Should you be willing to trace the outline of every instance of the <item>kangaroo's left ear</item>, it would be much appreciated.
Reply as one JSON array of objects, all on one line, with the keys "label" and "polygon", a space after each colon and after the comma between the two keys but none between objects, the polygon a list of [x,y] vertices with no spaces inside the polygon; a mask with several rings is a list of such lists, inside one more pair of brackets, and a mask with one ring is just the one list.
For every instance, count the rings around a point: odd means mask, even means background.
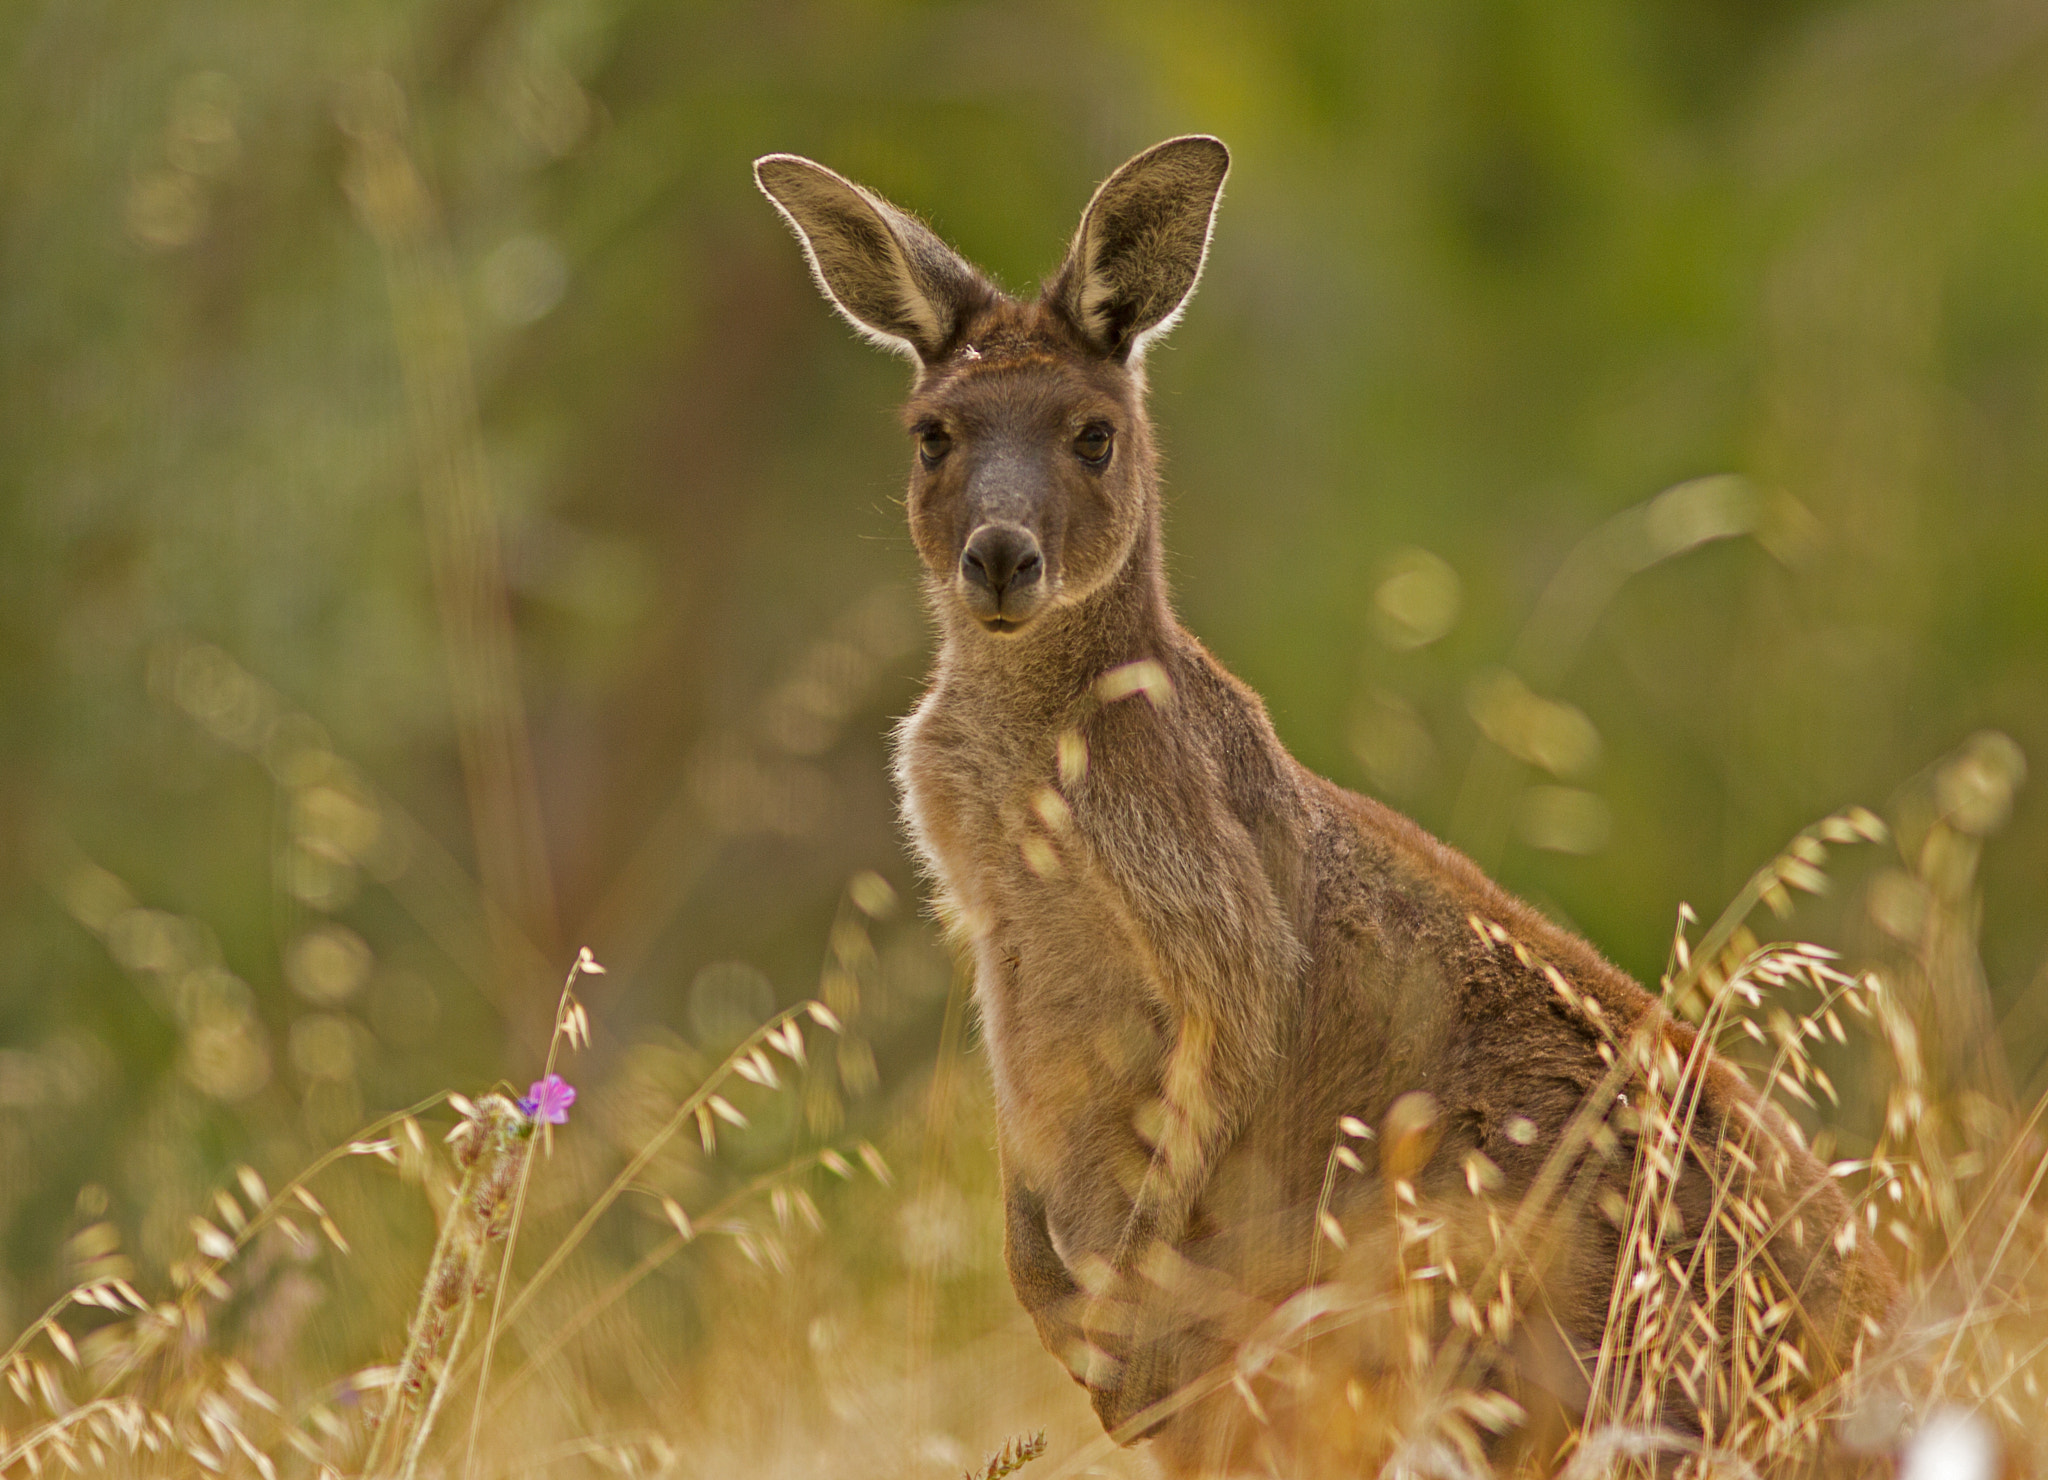
[{"label": "kangaroo's left ear", "polygon": [[1195,135],[1165,141],[1125,163],[1098,189],[1084,215],[1066,261],[1044,294],[1106,357],[1122,362],[1138,360],[1149,342],[1174,324],[1201,273],[1216,205],[1230,164],[1227,148],[1213,136]]}]

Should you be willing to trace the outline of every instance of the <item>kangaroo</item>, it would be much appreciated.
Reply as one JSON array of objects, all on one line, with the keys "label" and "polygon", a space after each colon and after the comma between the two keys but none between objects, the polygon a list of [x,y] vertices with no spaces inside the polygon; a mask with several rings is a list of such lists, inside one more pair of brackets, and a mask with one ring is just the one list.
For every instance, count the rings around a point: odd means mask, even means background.
[{"label": "kangaroo", "polygon": [[[816,163],[781,153],[756,162],[757,183],[795,230],[820,289],[856,330],[917,367],[903,422],[913,444],[907,514],[940,644],[926,693],[896,734],[896,773],[907,831],[936,888],[936,911],[971,957],[994,1088],[1009,1277],[1044,1342],[1086,1387],[1102,1424],[1126,1440],[1146,1432],[1170,1470],[1184,1474],[1239,1463],[1203,1409],[1149,1411],[1230,1357],[1248,1330],[1310,1282],[1319,1209],[1363,1239],[1392,1225],[1389,1163],[1325,1185],[1337,1124],[1381,1125],[1399,1102],[1424,1108],[1430,1136],[1405,1146],[1407,1186],[1451,1192],[1475,1152],[1497,1171],[1503,1199],[1525,1196],[1589,1095],[1619,1095],[1603,1045],[1642,1027],[1685,1055],[1695,1038],[1632,979],[1395,810],[1308,772],[1283,748],[1260,700],[1175,620],[1163,571],[1159,461],[1146,409],[1145,351],[1179,318],[1201,271],[1230,156],[1214,137],[1165,141],[1121,166],[1093,195],[1063,263],[1032,300],[1008,297],[910,215]],[[1771,1235],[1769,1261],[1798,1296],[1818,1365],[1837,1364],[1888,1316],[1896,1282],[1868,1243],[1836,1249],[1848,1204],[1789,1127],[1726,1064],[1714,1064],[1695,1107],[1709,1157],[1732,1125],[1764,1161],[1778,1207],[1804,1213]],[[1580,1197],[1581,1216],[1549,1228],[1536,1303],[1544,1332],[1509,1344],[1494,1384],[1575,1413],[1606,1321],[1621,1235]],[[1694,1175],[1679,1212],[1697,1237],[1712,1221],[1711,1178]],[[1660,1417],[1698,1432],[1696,1404],[1674,1393]],[[1627,1134],[1604,1176],[1628,1180]],[[1359,1353],[1362,1372],[1398,1361]]]}]

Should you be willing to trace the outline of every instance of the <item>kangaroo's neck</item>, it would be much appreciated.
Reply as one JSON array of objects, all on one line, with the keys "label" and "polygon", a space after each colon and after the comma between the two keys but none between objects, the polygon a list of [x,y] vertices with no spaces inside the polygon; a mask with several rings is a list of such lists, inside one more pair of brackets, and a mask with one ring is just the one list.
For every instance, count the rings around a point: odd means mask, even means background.
[{"label": "kangaroo's neck", "polygon": [[1002,637],[982,630],[942,588],[929,593],[944,633],[935,674],[942,688],[989,713],[998,713],[1027,728],[1056,725],[1107,671],[1139,660],[1163,658],[1186,642],[1169,604],[1163,568],[1157,487],[1149,495],[1147,516],[1125,562],[1108,582],[1079,600],[1054,606],[1022,633]]}]

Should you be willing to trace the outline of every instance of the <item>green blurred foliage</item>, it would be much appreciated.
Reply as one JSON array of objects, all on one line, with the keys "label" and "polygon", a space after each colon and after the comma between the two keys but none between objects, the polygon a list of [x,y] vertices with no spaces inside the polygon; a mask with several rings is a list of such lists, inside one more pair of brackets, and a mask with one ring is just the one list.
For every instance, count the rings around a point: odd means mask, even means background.
[{"label": "green blurred foliage", "polygon": [[[1711,910],[1799,826],[1840,803],[1886,799],[1980,729],[2048,757],[2048,31],[2037,8],[1999,3],[1130,3],[660,5],[626,0],[167,6],[41,0],[0,28],[0,1240],[0,1306],[15,1315],[62,1276],[60,1242],[106,1212],[145,1268],[177,1256],[206,1186],[243,1157],[285,1174],[361,1119],[434,1090],[532,1074],[560,971],[584,942],[602,958],[595,1081],[633,1044],[695,1044],[730,1018],[813,992],[848,877],[874,869],[912,896],[886,778],[887,726],[913,699],[926,645],[900,513],[902,367],[863,348],[823,306],[747,165],[769,149],[809,153],[913,208],[1014,289],[1051,269],[1093,182],[1139,146],[1196,128],[1225,136],[1237,160],[1200,298],[1151,371],[1169,469],[1174,580],[1185,619],[1269,700],[1282,735],[1312,767],[1390,798],[1653,980],[1680,900]],[[2022,1083],[2048,1043],[2029,1007],[2048,934],[2048,827],[2026,790],[1984,863],[1985,981]],[[929,1065],[949,968],[914,910],[880,928],[866,1011],[885,1091]],[[1796,926],[1866,955],[1886,946],[1856,878]]]}]

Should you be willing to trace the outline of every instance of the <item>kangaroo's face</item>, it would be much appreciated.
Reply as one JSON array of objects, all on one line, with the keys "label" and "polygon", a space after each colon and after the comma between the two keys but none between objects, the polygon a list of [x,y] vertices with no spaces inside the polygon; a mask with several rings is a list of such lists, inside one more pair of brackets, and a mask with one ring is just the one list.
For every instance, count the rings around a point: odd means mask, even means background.
[{"label": "kangaroo's face", "polygon": [[984,633],[1010,638],[1050,608],[1085,600],[1121,570],[1150,514],[1152,466],[1139,365],[1146,345],[1173,323],[1199,275],[1229,155],[1217,140],[1195,135],[1161,144],[1125,164],[1095,193],[1063,265],[1032,303],[1007,298],[917,221],[819,165],[785,154],[757,160],[756,179],[798,232],[820,285],[837,308],[869,338],[914,358],[921,370],[904,415],[914,446],[908,510],[913,538],[939,599]]},{"label": "kangaroo's face", "polygon": [[914,446],[908,505],[911,533],[937,593],[989,634],[1015,634],[1048,608],[1085,599],[1120,571],[1148,515],[1150,451],[1138,386],[1128,368],[1058,342],[1074,338],[1052,323],[1028,338],[1012,333],[1012,323],[1043,315],[1013,308],[975,326],[945,363],[926,372],[903,413]]}]

